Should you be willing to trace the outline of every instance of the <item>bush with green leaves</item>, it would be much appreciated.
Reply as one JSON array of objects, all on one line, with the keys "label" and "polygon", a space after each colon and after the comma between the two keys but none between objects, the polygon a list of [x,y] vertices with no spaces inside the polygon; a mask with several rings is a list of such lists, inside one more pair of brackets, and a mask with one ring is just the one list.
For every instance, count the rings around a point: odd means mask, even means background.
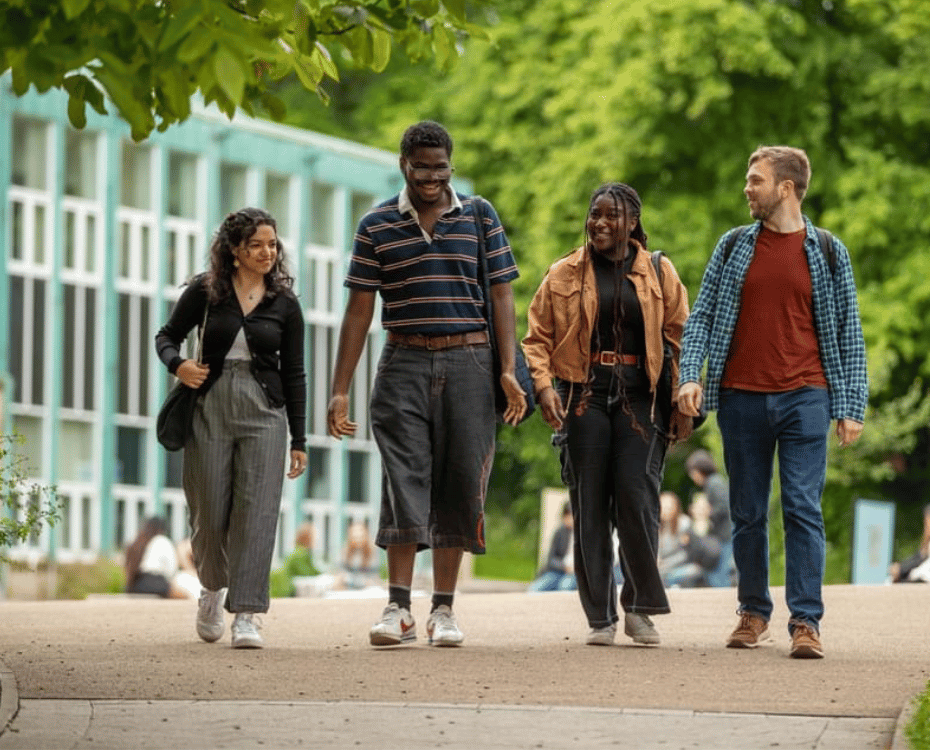
[{"label": "bush with green leaves", "polygon": [[6,561],[6,549],[37,537],[44,525],[54,526],[59,517],[55,488],[26,481],[29,474],[25,456],[16,450],[24,441],[19,435],[0,435],[0,492],[3,498],[4,511],[0,516],[0,561]]}]

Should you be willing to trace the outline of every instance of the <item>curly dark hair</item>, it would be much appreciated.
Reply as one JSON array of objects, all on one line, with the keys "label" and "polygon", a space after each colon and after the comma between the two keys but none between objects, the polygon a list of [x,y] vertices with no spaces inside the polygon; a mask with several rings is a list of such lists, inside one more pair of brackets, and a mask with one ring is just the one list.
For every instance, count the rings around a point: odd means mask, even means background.
[{"label": "curly dark hair", "polygon": [[433,121],[423,121],[409,127],[403,135],[400,144],[400,152],[403,157],[411,157],[416,149],[423,147],[435,147],[444,148],[450,158],[453,151],[453,141],[446,129],[441,125]]},{"label": "curly dark hair", "polygon": [[[614,340],[618,346],[622,346],[623,336],[623,311],[621,301],[621,292],[625,277],[625,251],[621,252],[621,248],[627,248],[635,253],[635,245],[630,243],[631,238],[647,249],[647,236],[641,221],[642,202],[636,190],[624,183],[612,182],[600,186],[592,194],[585,220],[585,264],[592,262],[591,255],[594,251],[587,229],[587,218],[595,202],[604,195],[611,197],[618,212],[622,219],[620,223],[621,228],[626,227],[629,218],[637,218],[637,223],[628,236],[621,231],[616,240],[615,253],[613,254],[615,270],[614,279],[614,295],[613,324]],[[621,364],[618,362],[613,366],[615,379],[618,385],[619,403],[624,414],[630,417],[634,429],[647,441],[648,436],[633,413],[626,393]],[[592,366],[583,386],[575,412],[579,417],[585,412],[591,395],[595,374]],[[595,348],[600,351],[600,341]],[[584,298],[584,288],[580,297]],[[582,279],[587,275],[583,272]]]},{"label": "curly dark hair", "polygon": [[[210,267],[205,277],[204,282],[211,305],[226,299],[234,293],[232,279],[235,271],[233,250],[241,246],[251,238],[260,226],[268,225],[277,233],[276,220],[267,212],[258,208],[246,207],[227,215],[215,233],[210,249]],[[266,295],[272,297],[278,294],[294,295],[292,288],[294,280],[287,270],[284,248],[278,238],[276,261],[265,277]]]}]

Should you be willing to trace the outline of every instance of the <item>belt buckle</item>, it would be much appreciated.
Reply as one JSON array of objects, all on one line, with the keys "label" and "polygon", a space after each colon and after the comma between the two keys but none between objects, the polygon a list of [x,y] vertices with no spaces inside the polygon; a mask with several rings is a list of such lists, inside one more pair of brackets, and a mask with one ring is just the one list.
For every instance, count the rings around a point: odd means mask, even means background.
[{"label": "belt buckle", "polygon": [[618,360],[618,356],[616,352],[612,351],[608,351],[604,352],[601,352],[599,357],[601,365],[612,366],[616,365]]},{"label": "belt buckle", "polygon": [[424,348],[428,351],[433,351],[441,349],[441,347],[434,347],[433,342],[434,338],[440,338],[438,337],[432,337],[424,334],[425,347]]}]

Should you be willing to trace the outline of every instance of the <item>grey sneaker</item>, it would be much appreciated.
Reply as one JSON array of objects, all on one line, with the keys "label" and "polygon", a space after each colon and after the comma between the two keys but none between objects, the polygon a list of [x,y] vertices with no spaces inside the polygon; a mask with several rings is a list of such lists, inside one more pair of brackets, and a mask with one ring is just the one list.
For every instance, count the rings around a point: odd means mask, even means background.
[{"label": "grey sneaker", "polygon": [[384,609],[381,619],[370,629],[370,645],[379,646],[398,645],[416,640],[416,628],[414,620],[408,609],[402,608],[395,603],[391,603]]},{"label": "grey sneaker", "polygon": [[458,626],[450,608],[446,605],[439,605],[431,614],[427,623],[427,632],[430,645],[438,646],[453,647],[461,645],[464,639],[464,635]]},{"label": "grey sneaker", "polygon": [[592,628],[587,637],[586,642],[587,645],[603,646],[610,646],[614,644],[615,637],[617,628],[615,623],[610,625],[597,628]]},{"label": "grey sneaker", "polygon": [[262,628],[260,622],[255,614],[251,613],[240,612],[236,613],[231,627],[233,648],[247,648],[251,649],[263,648],[264,643],[262,638],[258,631]]},{"label": "grey sneaker", "polygon": [[214,642],[221,638],[225,629],[223,605],[226,597],[227,589],[223,588],[215,592],[203,589],[201,591],[196,622],[196,632],[206,642]]},{"label": "grey sneaker", "polygon": [[627,636],[631,637],[634,642],[643,645],[658,645],[661,639],[652,621],[647,615],[636,613],[625,613],[625,626],[624,631]]}]

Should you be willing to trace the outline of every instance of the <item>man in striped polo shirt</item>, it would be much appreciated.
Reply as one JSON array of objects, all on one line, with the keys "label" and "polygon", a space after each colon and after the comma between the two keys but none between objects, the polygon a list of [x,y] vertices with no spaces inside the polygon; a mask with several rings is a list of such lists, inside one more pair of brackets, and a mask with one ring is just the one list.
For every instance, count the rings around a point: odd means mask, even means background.
[{"label": "man in striped polo shirt", "polygon": [[357,427],[348,417],[348,390],[372,321],[376,293],[382,296],[382,323],[388,334],[379,364],[370,404],[371,429],[380,449],[383,468],[382,508],[376,543],[387,550],[389,574],[389,604],[370,632],[371,645],[386,646],[415,641],[417,632],[410,610],[410,595],[416,551],[432,548],[434,593],[427,631],[430,645],[459,646],[464,638],[451,611],[463,550],[484,554],[484,502],[495,449],[495,419],[492,374],[493,368],[477,254],[477,231],[484,231],[495,331],[501,363],[501,384],[509,400],[505,420],[515,424],[525,411],[523,394],[514,374],[515,350],[514,302],[510,283],[518,274],[505,233],[493,208],[486,204],[483,228],[476,225],[473,200],[450,189],[452,140],[442,125],[427,121],[409,127],[401,140],[400,168],[406,183],[401,193],[372,209],[359,223],[346,283],[350,291],[341,331],[328,414],[329,433],[336,438],[354,435]]}]

